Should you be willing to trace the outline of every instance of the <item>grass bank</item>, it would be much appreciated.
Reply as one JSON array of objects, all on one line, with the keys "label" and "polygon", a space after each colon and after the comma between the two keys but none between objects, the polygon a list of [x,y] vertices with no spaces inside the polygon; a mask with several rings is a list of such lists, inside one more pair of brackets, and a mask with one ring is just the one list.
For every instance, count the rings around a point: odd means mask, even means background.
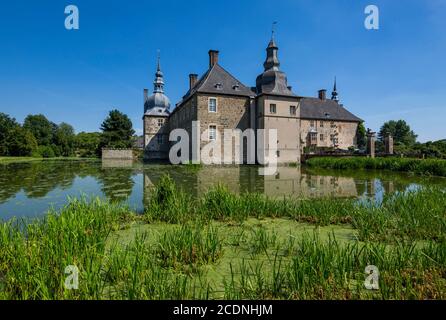
[{"label": "grass bank", "polygon": [[316,158],[309,159],[306,163],[307,166],[312,168],[335,169],[337,170],[342,169],[355,169],[353,170],[361,169],[386,170],[408,172],[425,175],[430,175],[446,177],[446,160],[428,159],[414,159],[390,157],[386,158],[377,158],[355,157],[346,158],[324,157]]},{"label": "grass bank", "polygon": [[4,164],[17,163],[24,162],[45,161],[75,161],[94,160],[99,160],[96,158],[88,158],[68,157],[47,158],[27,157],[0,157],[0,164]]},{"label": "grass bank", "polygon": [[[256,194],[234,195],[222,186],[216,187],[199,199],[193,200],[175,186],[170,177],[164,177],[152,191],[149,208],[144,215],[136,215],[124,207],[98,201],[73,200],[59,212],[50,212],[44,220],[27,223],[12,221],[0,224],[0,299],[299,299],[446,299],[446,201],[443,190],[432,188],[389,196],[381,203],[369,202],[357,203],[353,200],[272,200]],[[379,290],[364,289],[365,267],[374,264],[380,271]],[[65,290],[65,267],[75,265],[79,270],[79,290]]]}]

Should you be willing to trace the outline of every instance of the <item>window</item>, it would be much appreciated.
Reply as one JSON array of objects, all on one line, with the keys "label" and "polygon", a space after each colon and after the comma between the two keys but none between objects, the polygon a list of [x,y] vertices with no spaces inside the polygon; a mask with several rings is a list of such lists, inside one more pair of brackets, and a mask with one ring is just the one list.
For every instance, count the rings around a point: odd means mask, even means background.
[{"label": "window", "polygon": [[164,125],[164,119],[158,119],[158,126],[161,127]]},{"label": "window", "polygon": [[336,128],[336,126],[335,122],[332,121],[331,124],[331,128]]},{"label": "window", "polygon": [[324,128],[324,121],[320,121],[320,128]]},{"label": "window", "polygon": [[316,121],[312,120],[310,122],[310,127],[313,128],[315,127],[315,122]]},{"label": "window", "polygon": [[214,125],[210,125],[209,128],[209,141],[213,141],[217,140],[217,127]]},{"label": "window", "polygon": [[216,113],[217,111],[217,99],[215,98],[210,98],[209,101],[209,106],[208,104],[209,110],[209,112]]},{"label": "window", "polygon": [[157,142],[160,146],[161,145],[164,143],[163,135],[157,135]]},{"label": "window", "polygon": [[312,145],[317,145],[317,134],[315,133],[311,133],[310,136],[310,141]]},{"label": "window", "polygon": [[278,150],[276,154],[279,159],[280,157],[280,150],[279,152]]},{"label": "window", "polygon": [[296,115],[296,106],[290,106],[290,115]]},{"label": "window", "polygon": [[271,114],[275,114],[277,111],[276,104],[270,104],[270,112]]},{"label": "window", "polygon": [[320,141],[323,142],[324,140],[324,135],[322,134],[320,134]]}]

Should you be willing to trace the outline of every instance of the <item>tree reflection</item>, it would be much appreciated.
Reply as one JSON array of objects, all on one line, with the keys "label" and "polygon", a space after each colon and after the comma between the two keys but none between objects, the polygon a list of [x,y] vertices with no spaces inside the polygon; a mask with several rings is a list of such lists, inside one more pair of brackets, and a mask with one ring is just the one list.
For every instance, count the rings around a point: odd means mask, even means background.
[{"label": "tree reflection", "polygon": [[121,202],[126,200],[132,193],[134,185],[133,177],[134,173],[132,169],[120,168],[107,168],[105,169],[101,169],[100,174],[96,176],[98,180],[102,185],[102,191],[108,200],[115,202]]},{"label": "tree reflection", "polygon": [[0,167],[0,203],[6,202],[10,198],[14,196],[19,192],[23,190],[29,198],[41,198],[47,196],[49,192],[57,188],[66,189],[71,188],[78,169],[75,162],[30,162],[28,163],[22,163],[10,164]]}]

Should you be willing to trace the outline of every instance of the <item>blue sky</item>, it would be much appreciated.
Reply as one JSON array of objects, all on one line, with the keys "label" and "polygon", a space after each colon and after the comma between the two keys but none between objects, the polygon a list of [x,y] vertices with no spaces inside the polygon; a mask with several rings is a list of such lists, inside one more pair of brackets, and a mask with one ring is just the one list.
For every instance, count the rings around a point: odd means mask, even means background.
[{"label": "blue sky", "polygon": [[[111,108],[118,108],[130,116],[138,133],[142,130],[143,88],[153,89],[157,50],[161,50],[162,65],[166,80],[166,93],[175,104],[188,89],[188,73],[204,73],[208,65],[208,49],[220,50],[220,64],[246,85],[253,86],[257,75],[261,73],[273,21],[278,21],[277,38],[281,63],[295,92],[305,96],[315,96],[318,89],[326,88],[330,91],[336,74],[341,99],[348,109],[366,121],[366,126],[377,131],[384,120],[405,119],[419,136],[420,142],[445,138],[446,105],[444,96],[446,85],[446,0],[328,0],[184,1],[52,0],[3,2],[0,15],[0,112],[8,113],[21,122],[27,114],[43,113],[56,124],[64,121],[73,125],[77,132],[97,130]],[[80,31],[67,31],[64,26],[64,8],[70,4],[78,5],[80,12]],[[380,8],[380,30],[371,31],[364,29],[364,8],[371,3]]]}]

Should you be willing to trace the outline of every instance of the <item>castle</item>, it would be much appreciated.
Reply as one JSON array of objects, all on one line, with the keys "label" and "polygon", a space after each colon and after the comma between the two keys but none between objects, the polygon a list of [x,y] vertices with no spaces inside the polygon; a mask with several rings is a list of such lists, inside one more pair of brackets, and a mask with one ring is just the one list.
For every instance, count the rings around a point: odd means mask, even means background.
[{"label": "castle", "polygon": [[[148,96],[148,90],[144,88],[144,159],[149,160],[168,160],[169,151],[174,142],[169,142],[169,134],[176,129],[184,129],[192,136],[192,121],[200,121],[199,133],[208,132],[208,142],[220,138],[225,129],[239,129],[243,132],[247,129],[277,129],[277,163],[293,163],[300,162],[301,156],[305,151],[323,147],[345,150],[356,145],[357,127],[363,121],[351,113],[340,103],[335,81],[331,99],[326,98],[326,90],[320,90],[317,97],[302,97],[293,92],[292,87],[288,86],[286,74],[280,70],[280,63],[278,57],[278,47],[273,37],[266,48],[267,56],[264,66],[264,72],[257,77],[255,87],[247,87],[239,81],[219,64],[219,51],[209,50],[209,68],[200,79],[197,74],[190,74],[188,91],[172,112],[170,101],[164,92],[164,78],[159,61],[152,95]],[[268,153],[269,143],[263,146]],[[207,141],[201,141],[202,148]]]}]

